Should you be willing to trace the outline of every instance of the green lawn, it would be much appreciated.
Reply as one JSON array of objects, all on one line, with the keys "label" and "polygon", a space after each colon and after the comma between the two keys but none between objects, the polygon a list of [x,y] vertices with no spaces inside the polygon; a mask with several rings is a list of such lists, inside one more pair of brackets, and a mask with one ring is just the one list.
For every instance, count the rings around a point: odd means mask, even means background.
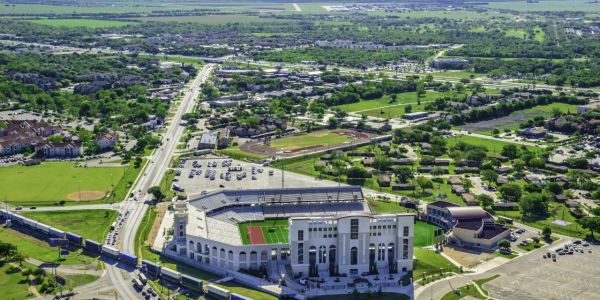
[{"label": "green lawn", "polygon": [[111,20],[84,19],[37,19],[35,20],[27,20],[30,22],[43,25],[59,27],[79,27],[100,28],[104,28],[124,26],[132,22],[127,22]]},{"label": "green lawn", "polygon": [[321,145],[326,146],[340,144],[348,142],[354,138],[332,131],[317,131],[300,135],[287,136],[279,139],[271,140],[270,147],[278,149],[282,151],[291,151],[303,148]]},{"label": "green lawn", "polygon": [[0,240],[9,243],[16,245],[19,251],[28,256],[37,260],[45,262],[56,262],[60,264],[65,264],[69,265],[78,264],[89,264],[93,259],[87,256],[83,255],[81,249],[74,251],[67,255],[63,255],[61,259],[57,261],[58,257],[57,248],[49,246],[47,242],[38,239],[29,235],[21,233],[9,228],[0,228]]},{"label": "green lawn", "polygon": [[414,280],[421,279],[423,274],[427,274],[436,273],[441,269],[445,272],[452,271],[459,272],[459,269],[448,260],[441,255],[433,251],[415,247],[414,250],[414,256],[417,258],[414,262],[413,276]]},{"label": "green lawn", "polygon": [[88,274],[79,274],[75,275],[68,275],[64,276],[67,282],[67,286],[72,289],[73,288],[90,283],[96,281],[99,277],[94,275]]},{"label": "green lawn", "polygon": [[[359,102],[348,104],[340,105],[335,107],[343,111],[349,112],[362,111],[366,111],[388,106],[399,106],[403,108],[403,105],[408,104],[413,104],[413,111],[417,111],[415,109],[417,101],[416,94],[415,92],[408,92],[404,93],[397,93],[397,101],[394,103],[389,103],[391,97],[387,96],[372,100],[362,100]],[[427,91],[424,97],[421,98],[421,102],[432,101],[446,94],[442,93],[433,91]]]},{"label": "green lawn", "polygon": [[433,245],[435,241],[435,230],[439,227],[422,221],[416,221],[414,228],[414,247],[422,247],[426,246]]},{"label": "green lawn", "polygon": [[8,274],[7,271],[11,266],[10,264],[5,264],[0,267],[0,286],[3,290],[3,299],[23,299],[30,298],[30,294],[28,290],[29,286],[28,282],[24,280],[27,278],[19,272]]},{"label": "green lawn", "polygon": [[372,212],[379,214],[401,213],[405,213],[413,211],[404,207],[399,205],[397,202],[389,201],[377,200],[368,198],[367,201]]},{"label": "green lawn", "polygon": [[113,210],[77,210],[75,211],[62,211],[40,212],[26,212],[22,214],[27,217],[56,228],[74,233],[82,236],[85,238],[95,240],[100,242],[104,240],[110,230],[110,226],[114,221],[119,213]]},{"label": "green lawn", "polygon": [[271,18],[262,18],[258,16],[231,14],[224,14],[222,15],[215,15],[193,16],[186,16],[148,17],[144,17],[133,19],[140,21],[165,22],[187,22],[211,25],[222,25],[230,23],[271,23],[275,22],[279,23],[284,22],[293,22],[293,21]]},{"label": "green lawn", "polygon": [[[512,218],[514,220],[536,228],[542,229],[546,226],[549,226],[552,230],[552,232],[565,235],[583,238],[590,232],[586,229],[581,228],[576,221],[575,217],[571,215],[567,207],[563,203],[549,202],[549,211],[550,213],[548,217],[544,219],[523,219],[522,215],[520,211],[498,211],[497,214]],[[551,223],[556,220],[562,220],[572,223],[567,226],[561,226]]]},{"label": "green lawn", "polygon": [[239,225],[240,234],[244,245],[249,245],[250,243],[247,231],[248,226],[256,226],[260,227],[265,238],[267,244],[284,243],[288,243],[288,219],[278,219],[276,220],[269,220],[243,223]]},{"label": "green lawn", "polygon": [[[48,162],[35,166],[22,166],[18,165],[0,168],[0,190],[4,192],[2,197],[6,196],[7,200],[14,205],[51,205],[64,199],[69,204],[87,204],[101,202],[108,200],[120,201],[124,198],[130,185],[135,181],[140,169],[136,169],[132,166],[126,167],[76,167],[73,163],[65,162]],[[109,199],[102,199],[86,201],[75,201],[69,200],[68,195],[77,196],[78,191],[94,191],[108,194],[114,184],[115,196]]]},{"label": "green lawn", "polygon": [[[507,141],[498,140],[494,139],[489,139],[472,136],[461,136],[446,138],[447,143],[449,147],[456,144],[460,141],[468,144],[475,145],[483,146],[487,148],[489,154],[500,154],[504,145],[513,144]],[[530,146],[526,146],[529,150],[535,152],[535,147]]]},{"label": "green lawn", "polygon": [[564,12],[568,11],[591,12],[600,12],[600,6],[591,1],[585,0],[572,0],[566,1],[548,0],[550,1],[543,0],[536,3],[526,3],[526,1],[514,1],[490,2],[487,7],[495,9],[505,9],[528,12],[529,11],[553,11]]},{"label": "green lawn", "polygon": [[514,29],[512,28],[505,31],[505,35],[508,37],[514,37],[522,39],[525,39],[527,35],[525,31],[521,29]]}]

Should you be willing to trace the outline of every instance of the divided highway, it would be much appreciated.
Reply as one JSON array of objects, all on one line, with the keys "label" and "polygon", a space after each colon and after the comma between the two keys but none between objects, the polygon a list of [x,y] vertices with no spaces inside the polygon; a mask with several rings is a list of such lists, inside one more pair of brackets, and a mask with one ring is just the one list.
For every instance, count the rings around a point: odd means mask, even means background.
[{"label": "divided highway", "polygon": [[[152,196],[147,193],[148,188],[159,185],[162,178],[167,170],[181,138],[184,132],[184,127],[180,125],[183,115],[192,111],[196,100],[198,96],[200,87],[208,78],[212,69],[214,68],[214,64],[206,64],[198,73],[196,77],[189,87],[167,130],[162,139],[162,146],[154,151],[143,173],[140,177],[132,191],[139,200],[135,201],[128,199],[124,201],[119,213],[129,211],[129,215],[125,222],[121,228],[117,243],[117,248],[128,253],[135,254],[135,235],[148,207],[144,200],[151,199]],[[128,299],[141,299],[141,295],[137,294],[133,288],[131,283],[131,279],[128,273],[112,265],[107,265],[107,270],[111,281],[121,298]]]}]

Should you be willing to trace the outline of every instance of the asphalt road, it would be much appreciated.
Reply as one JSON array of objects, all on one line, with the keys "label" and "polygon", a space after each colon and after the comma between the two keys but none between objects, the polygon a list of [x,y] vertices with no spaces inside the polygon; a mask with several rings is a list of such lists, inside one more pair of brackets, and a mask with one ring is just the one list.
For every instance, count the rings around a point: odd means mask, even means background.
[{"label": "asphalt road", "polygon": [[[134,201],[127,198],[123,203],[120,212],[130,211],[129,216],[121,228],[117,244],[117,247],[122,251],[133,254],[135,253],[135,237],[138,228],[148,207],[144,200],[153,198],[146,191],[152,186],[159,185],[162,178],[168,168],[172,157],[176,150],[178,143],[184,132],[184,127],[180,125],[182,118],[184,114],[192,111],[195,101],[198,96],[200,86],[207,80],[214,65],[212,64],[206,64],[189,87],[181,103],[166,132],[163,136],[162,146],[154,151],[146,168],[134,187],[131,191],[136,195],[139,201]],[[141,299],[141,295],[137,294],[133,288],[130,281],[130,273],[126,272],[115,266],[107,264],[107,270],[111,281],[121,298],[128,299]]]}]

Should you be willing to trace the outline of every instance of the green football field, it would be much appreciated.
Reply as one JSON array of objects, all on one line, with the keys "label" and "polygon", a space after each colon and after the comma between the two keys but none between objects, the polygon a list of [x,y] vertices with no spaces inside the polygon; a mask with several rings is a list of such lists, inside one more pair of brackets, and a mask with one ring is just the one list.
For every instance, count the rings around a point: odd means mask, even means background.
[{"label": "green football field", "polygon": [[242,241],[244,245],[251,245],[249,238],[248,233],[248,227],[260,227],[263,235],[267,244],[288,243],[288,219],[273,219],[275,220],[270,220],[250,222],[239,224],[239,228]]},{"label": "green football field", "polygon": [[326,146],[345,143],[353,139],[353,137],[333,131],[317,131],[300,135],[289,136],[279,139],[272,140],[270,144],[270,148],[276,148],[283,151],[293,151],[299,149],[321,145],[322,146]]}]

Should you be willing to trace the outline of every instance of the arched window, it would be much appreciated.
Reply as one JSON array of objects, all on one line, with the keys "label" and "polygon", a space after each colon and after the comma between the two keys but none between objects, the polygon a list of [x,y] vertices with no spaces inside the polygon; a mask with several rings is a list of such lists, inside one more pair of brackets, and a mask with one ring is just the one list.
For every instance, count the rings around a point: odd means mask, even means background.
[{"label": "arched window", "polygon": [[217,247],[215,246],[213,246],[212,251],[212,256],[217,256]]},{"label": "arched window", "polygon": [[224,258],[223,259],[225,258],[225,253],[226,253],[225,249],[221,248],[220,251],[220,258]]},{"label": "arched window", "polygon": [[243,251],[239,253],[239,261],[242,262],[246,261],[246,252]]},{"label": "arched window", "polygon": [[380,243],[378,246],[378,261],[385,261],[385,255],[386,247],[385,243]]},{"label": "arched window", "polygon": [[202,252],[202,246],[200,242],[199,242],[197,243],[196,244],[196,251],[198,252]]},{"label": "arched window", "polygon": [[320,246],[319,249],[319,263],[326,263],[327,261],[327,250],[326,246]]},{"label": "arched window", "polygon": [[233,258],[234,254],[232,250],[229,250],[228,255],[228,260],[231,260],[229,261],[233,260]]},{"label": "arched window", "polygon": [[356,247],[352,247],[351,250],[351,260],[350,258],[351,265],[357,265],[358,263],[358,251]]},{"label": "arched window", "polygon": [[394,261],[395,259],[396,254],[395,253],[395,244],[393,243],[389,243],[388,246],[387,251],[388,249],[388,260],[390,261]]}]

